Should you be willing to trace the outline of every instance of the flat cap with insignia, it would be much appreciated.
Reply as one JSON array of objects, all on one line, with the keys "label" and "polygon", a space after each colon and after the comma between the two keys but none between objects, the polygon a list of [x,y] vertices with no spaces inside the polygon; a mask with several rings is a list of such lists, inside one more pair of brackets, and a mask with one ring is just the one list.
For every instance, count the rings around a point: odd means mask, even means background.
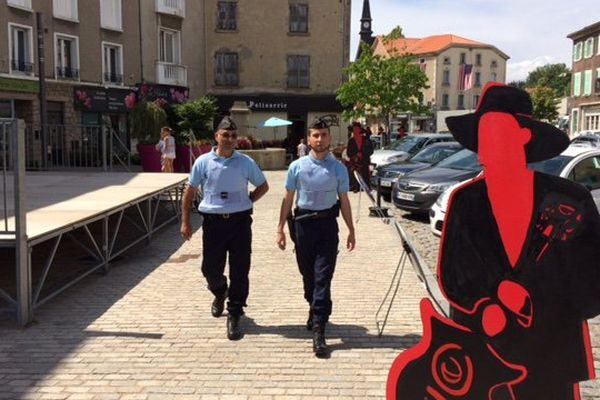
[{"label": "flat cap with insignia", "polygon": [[237,130],[237,126],[236,124],[230,116],[225,116],[221,121],[216,129],[221,130]]},{"label": "flat cap with insignia", "polygon": [[311,129],[328,129],[329,127],[329,125],[327,121],[319,117],[317,117],[311,124],[309,127]]}]

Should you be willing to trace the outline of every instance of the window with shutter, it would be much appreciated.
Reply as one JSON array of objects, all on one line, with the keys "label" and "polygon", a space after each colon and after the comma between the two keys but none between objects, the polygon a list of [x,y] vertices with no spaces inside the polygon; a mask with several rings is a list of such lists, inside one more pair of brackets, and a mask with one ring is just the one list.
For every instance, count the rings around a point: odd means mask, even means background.
[{"label": "window with shutter", "polygon": [[238,54],[231,52],[217,52],[215,58],[215,86],[238,86],[239,82],[239,77]]},{"label": "window with shutter", "polygon": [[101,0],[100,4],[101,18],[101,27],[105,29],[122,30],[122,4],[121,0]]},{"label": "window with shutter", "polygon": [[578,72],[574,74],[573,75],[573,96],[580,96],[581,94],[581,74],[582,73]]},{"label": "window with shutter", "polygon": [[291,55],[287,57],[288,72],[288,76],[287,80],[288,88],[310,88],[310,56],[295,55]]},{"label": "window with shutter", "polygon": [[218,1],[217,26],[217,30],[237,30],[237,3],[229,1]]},{"label": "window with shutter", "polygon": [[584,73],[584,83],[583,96],[587,96],[592,94],[592,70],[586,70]]},{"label": "window with shutter", "polygon": [[308,5],[306,4],[295,3],[289,5],[290,14],[289,25],[289,31],[293,33],[308,33]]}]

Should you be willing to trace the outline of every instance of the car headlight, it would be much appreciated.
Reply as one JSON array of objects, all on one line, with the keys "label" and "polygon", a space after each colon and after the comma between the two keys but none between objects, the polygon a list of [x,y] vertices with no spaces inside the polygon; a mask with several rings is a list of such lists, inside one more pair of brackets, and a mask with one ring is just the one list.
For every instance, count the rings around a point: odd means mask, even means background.
[{"label": "car headlight", "polygon": [[387,178],[396,178],[402,175],[400,172],[396,171],[384,171],[384,174],[383,172],[382,177]]},{"label": "car headlight", "polygon": [[452,181],[450,182],[446,182],[429,186],[426,190],[427,192],[440,193],[444,192],[447,189],[451,186],[459,182],[455,181]]},{"label": "car headlight", "polygon": [[437,199],[435,203],[439,208],[443,208],[443,204],[447,201],[447,199],[449,196],[450,192],[446,190],[437,198]]}]

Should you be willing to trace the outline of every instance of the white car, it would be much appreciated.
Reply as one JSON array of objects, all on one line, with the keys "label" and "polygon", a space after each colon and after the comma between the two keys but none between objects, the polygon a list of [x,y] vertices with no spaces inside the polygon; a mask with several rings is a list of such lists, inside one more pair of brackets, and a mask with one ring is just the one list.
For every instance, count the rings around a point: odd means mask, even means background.
[{"label": "white car", "polygon": [[416,153],[423,148],[431,144],[450,141],[454,141],[452,134],[429,133],[427,134],[410,134],[400,139],[393,142],[381,149],[374,151],[370,158],[370,161],[373,168],[395,162],[404,161]]},{"label": "white car", "polygon": [[[551,159],[535,163],[529,164],[528,167],[533,170],[565,178],[581,184],[587,187],[590,191],[596,206],[600,209],[600,149],[593,149],[589,147],[576,146],[572,145],[559,155]],[[453,190],[469,181],[464,181],[450,187],[440,195],[430,210],[430,228],[433,234],[437,236],[441,236],[444,220],[448,205],[448,201]]]}]

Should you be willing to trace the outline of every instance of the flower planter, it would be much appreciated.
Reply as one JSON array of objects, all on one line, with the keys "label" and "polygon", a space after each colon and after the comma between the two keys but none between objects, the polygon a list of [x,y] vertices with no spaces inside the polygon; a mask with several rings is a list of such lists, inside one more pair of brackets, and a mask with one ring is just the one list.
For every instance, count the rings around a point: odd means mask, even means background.
[{"label": "flower planter", "polygon": [[153,144],[138,144],[137,149],[141,160],[142,166],[144,172],[161,172],[161,153],[157,150]]},{"label": "flower planter", "polygon": [[210,144],[199,145],[192,148],[194,158],[190,161],[190,148],[188,145],[178,144],[176,146],[176,158],[174,166],[175,172],[183,172],[187,173],[191,171],[191,166],[196,158],[205,153],[209,152],[212,148]]}]

